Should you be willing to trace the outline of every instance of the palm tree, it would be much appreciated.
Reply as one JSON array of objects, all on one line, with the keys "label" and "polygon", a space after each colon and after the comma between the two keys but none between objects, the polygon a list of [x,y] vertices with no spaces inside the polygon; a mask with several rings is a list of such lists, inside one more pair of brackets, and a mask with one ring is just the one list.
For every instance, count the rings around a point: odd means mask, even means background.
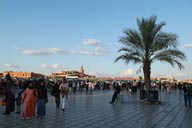
[{"label": "palm tree", "polygon": [[123,52],[123,54],[116,58],[115,62],[122,60],[127,64],[131,62],[135,64],[141,64],[141,68],[143,68],[144,77],[144,81],[146,86],[147,91],[151,90],[151,82],[150,78],[151,70],[151,64],[156,61],[165,62],[166,62],[172,65],[172,66],[177,65],[181,71],[184,67],[181,63],[182,61],[186,59],[185,54],[180,51],[177,49],[178,41],[177,43],[177,38],[178,38],[176,34],[163,32],[162,29],[165,24],[166,23],[162,22],[158,24],[156,22],[157,17],[156,16],[152,16],[149,18],[143,19],[137,19],[138,31],[133,29],[126,29],[124,32],[125,36],[121,37],[119,41],[125,46],[118,50],[118,52]]}]

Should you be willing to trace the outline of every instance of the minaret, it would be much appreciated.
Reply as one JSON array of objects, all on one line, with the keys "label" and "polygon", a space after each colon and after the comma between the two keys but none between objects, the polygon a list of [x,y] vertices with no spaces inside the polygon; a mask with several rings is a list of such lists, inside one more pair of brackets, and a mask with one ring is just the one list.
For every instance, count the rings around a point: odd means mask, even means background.
[{"label": "minaret", "polygon": [[172,73],[170,77],[170,80],[174,81],[175,79],[173,73]]},{"label": "minaret", "polygon": [[80,76],[83,77],[84,75],[84,70],[82,65],[80,68]]}]

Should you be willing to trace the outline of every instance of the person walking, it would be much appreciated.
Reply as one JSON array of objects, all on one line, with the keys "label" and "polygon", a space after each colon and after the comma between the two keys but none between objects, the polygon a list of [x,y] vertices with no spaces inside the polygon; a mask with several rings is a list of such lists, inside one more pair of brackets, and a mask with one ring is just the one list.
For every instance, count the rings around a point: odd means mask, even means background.
[{"label": "person walking", "polygon": [[53,93],[55,98],[56,108],[59,108],[60,106],[60,90],[59,89],[60,85],[60,81],[57,81],[53,87],[52,88],[52,93]]},{"label": "person walking", "polygon": [[83,91],[83,81],[79,81],[79,91]]},{"label": "person walking", "polygon": [[40,118],[38,117],[43,118],[45,116],[46,110],[46,104],[48,101],[47,94],[47,90],[45,86],[45,83],[42,81],[40,81],[40,84],[37,88],[38,97],[37,104],[37,118]]},{"label": "person walking", "polygon": [[92,91],[94,87],[93,88],[93,84],[90,80],[88,83],[89,91],[90,89],[90,94],[92,94]]},{"label": "person walking", "polygon": [[75,79],[73,79],[72,82],[73,94],[77,93],[76,92],[77,86],[77,80]]},{"label": "person walking", "polygon": [[179,94],[182,94],[182,84],[180,83],[178,83]]},{"label": "person walking", "polygon": [[62,84],[61,82],[59,89],[62,97],[62,109],[64,112],[66,103],[67,96],[67,92],[68,88],[67,81],[64,77],[62,80]]},{"label": "person walking", "polygon": [[73,86],[72,88],[73,84],[72,80],[69,80],[68,83],[69,90],[69,94],[72,94],[73,92]]},{"label": "person walking", "polygon": [[[184,97],[185,108],[186,107],[188,106],[191,107],[191,103],[189,95],[189,88],[186,82],[183,87]],[[188,104],[188,105],[187,106],[187,104]]]},{"label": "person walking", "polygon": [[5,83],[0,77],[0,106],[3,105],[4,105],[4,100],[3,102],[4,98],[4,83]]},{"label": "person walking", "polygon": [[119,83],[115,83],[114,88],[114,92],[112,97],[112,101],[110,101],[110,102],[112,105],[115,101],[118,95],[119,93],[120,95],[121,89]]},{"label": "person walking", "polygon": [[135,79],[133,82],[132,91],[132,95],[136,95],[137,93],[137,83]]},{"label": "person walking", "polygon": [[35,109],[37,101],[37,96],[38,94],[36,88],[35,89],[32,81],[29,82],[29,88],[28,86],[24,92],[21,103],[23,104],[24,102],[24,110],[22,115],[22,119],[25,120],[26,120],[27,117],[31,118],[35,117]]},{"label": "person walking", "polygon": [[15,100],[16,102],[16,112],[17,114],[21,112],[21,103],[22,97],[21,96],[21,92],[19,92],[18,95]]},{"label": "person walking", "polygon": [[188,92],[188,97],[189,107],[192,107],[191,101],[192,103],[191,99],[192,101],[192,83],[189,83]]},{"label": "person walking", "polygon": [[85,83],[86,89],[86,95],[88,95],[89,83],[88,85],[89,80],[88,79],[86,85]]},{"label": "person walking", "polygon": [[5,113],[4,111],[3,115],[8,115],[15,110],[15,96],[11,88],[12,84],[11,86],[11,81],[12,80],[8,79],[6,85],[5,90],[4,88],[4,93],[5,99],[3,100],[5,103]]}]

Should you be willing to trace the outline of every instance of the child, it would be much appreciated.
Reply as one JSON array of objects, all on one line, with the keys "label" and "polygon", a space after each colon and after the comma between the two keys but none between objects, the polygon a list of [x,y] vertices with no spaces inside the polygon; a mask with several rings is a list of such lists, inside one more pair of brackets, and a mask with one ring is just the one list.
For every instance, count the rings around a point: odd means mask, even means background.
[{"label": "child", "polygon": [[17,98],[15,99],[16,101],[16,113],[20,113],[21,111],[20,112],[21,108],[20,110],[21,106],[21,101],[22,97],[21,96],[21,92],[19,92]]}]

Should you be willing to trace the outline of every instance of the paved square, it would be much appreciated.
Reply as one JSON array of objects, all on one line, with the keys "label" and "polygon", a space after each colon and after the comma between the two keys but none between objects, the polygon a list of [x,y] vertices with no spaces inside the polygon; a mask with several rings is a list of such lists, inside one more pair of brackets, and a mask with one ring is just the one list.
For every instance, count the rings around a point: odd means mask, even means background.
[{"label": "paved square", "polygon": [[2,115],[3,111],[3,107],[1,106],[0,124],[0,128],[192,128],[192,108],[184,108],[183,95],[179,94],[179,92],[165,93],[161,92],[159,99],[163,102],[159,105],[148,105],[143,103],[139,98],[139,92],[136,97],[124,92],[123,91],[123,96],[125,101],[124,104],[119,103],[113,104],[109,104],[113,93],[113,91],[94,91],[92,95],[85,95],[85,92],[78,92],[74,95],[69,95],[67,102],[66,110],[64,112],[59,109],[57,109],[53,97],[49,94],[49,101],[46,106],[47,112],[46,116],[42,119],[36,119],[38,118],[30,119],[25,121],[21,120],[21,114],[11,113],[11,115]]}]

